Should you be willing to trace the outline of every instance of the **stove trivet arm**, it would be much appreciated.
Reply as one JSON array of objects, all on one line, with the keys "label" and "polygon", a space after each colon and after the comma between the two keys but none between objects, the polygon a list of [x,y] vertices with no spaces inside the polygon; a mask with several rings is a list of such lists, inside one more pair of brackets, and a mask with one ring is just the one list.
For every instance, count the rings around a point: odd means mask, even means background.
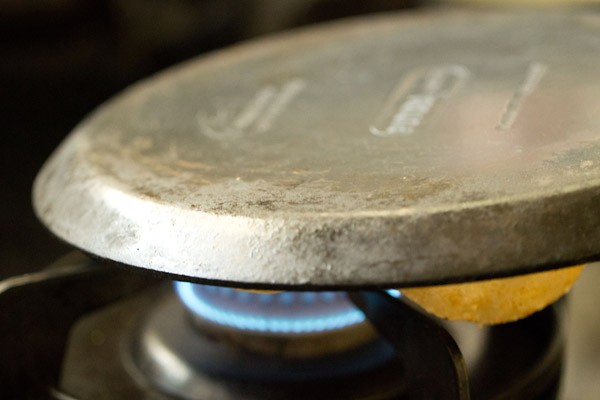
[{"label": "stove trivet arm", "polygon": [[405,367],[408,390],[408,398],[412,400],[431,399],[466,400],[470,399],[466,367],[464,359],[456,343],[449,333],[433,319],[426,316],[402,299],[396,299],[384,292],[371,291],[350,294],[353,302],[364,312],[367,318],[382,337],[388,341],[396,350]]},{"label": "stove trivet arm", "polygon": [[51,397],[48,391],[50,387],[56,387],[60,375],[62,360],[70,329],[76,320],[87,312],[104,306],[133,292],[149,286],[157,281],[140,274],[104,265],[97,261],[93,261],[79,253],[74,253],[60,260],[49,268],[39,272],[9,278],[0,282],[0,382],[0,398],[15,399]]}]

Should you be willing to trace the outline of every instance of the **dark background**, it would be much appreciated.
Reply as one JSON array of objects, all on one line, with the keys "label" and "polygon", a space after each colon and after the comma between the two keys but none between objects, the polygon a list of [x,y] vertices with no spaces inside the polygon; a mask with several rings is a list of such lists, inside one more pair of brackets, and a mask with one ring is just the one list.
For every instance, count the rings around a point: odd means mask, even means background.
[{"label": "dark background", "polygon": [[41,268],[68,251],[69,247],[52,236],[39,222],[32,211],[30,193],[33,180],[44,161],[59,143],[86,114],[128,85],[172,64],[223,46],[278,30],[342,17],[421,6],[429,2],[414,0],[97,0],[2,0],[0,4],[0,127],[1,131],[0,182],[2,189],[0,208],[0,278]]}]

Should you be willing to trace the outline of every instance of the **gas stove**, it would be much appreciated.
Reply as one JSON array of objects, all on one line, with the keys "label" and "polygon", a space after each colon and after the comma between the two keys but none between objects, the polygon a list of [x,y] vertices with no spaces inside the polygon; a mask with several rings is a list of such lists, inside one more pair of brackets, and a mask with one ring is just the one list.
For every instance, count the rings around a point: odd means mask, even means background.
[{"label": "gas stove", "polygon": [[33,196],[37,215],[51,232],[83,252],[70,255],[41,272],[4,280],[0,285],[4,351],[2,370],[8,398],[107,399],[121,398],[246,399],[335,398],[362,399],[552,399],[559,394],[566,330],[563,300],[519,321],[486,327],[437,319],[404,297],[403,288],[484,280],[543,271],[598,259],[600,253],[598,139],[598,28],[598,15],[552,10],[541,13],[444,9],[405,15],[378,16],[342,22],[252,42],[176,67],[136,85],[103,106],[80,124],[48,161],[36,180]]},{"label": "gas stove", "polygon": [[155,398],[210,399],[271,399],[344,397],[350,399],[440,398],[447,399],[484,399],[507,398],[546,399],[555,398],[561,376],[564,341],[562,322],[563,303],[559,303],[518,322],[490,327],[480,327],[472,324],[443,322],[426,315],[404,300],[398,290],[351,292],[314,291],[259,293],[209,285],[150,278],[90,259],[86,255],[74,253],[42,272],[5,281],[2,306],[8,322],[15,313],[26,313],[30,318],[4,332],[6,347],[2,370],[10,371],[8,393],[18,397],[69,399]]}]

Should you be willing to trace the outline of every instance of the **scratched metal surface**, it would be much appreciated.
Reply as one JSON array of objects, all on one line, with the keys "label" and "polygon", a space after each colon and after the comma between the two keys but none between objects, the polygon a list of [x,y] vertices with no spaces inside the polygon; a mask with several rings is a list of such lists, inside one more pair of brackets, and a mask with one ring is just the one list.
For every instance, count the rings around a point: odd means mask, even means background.
[{"label": "scratched metal surface", "polygon": [[44,166],[34,185],[34,205],[39,218],[60,238],[91,253],[126,264],[198,279],[218,280],[237,285],[280,286],[395,286],[454,281],[529,272],[598,257],[600,248],[600,15],[560,11],[500,12],[460,9],[352,20],[260,40],[189,62],[138,84],[105,104],[77,127]]}]

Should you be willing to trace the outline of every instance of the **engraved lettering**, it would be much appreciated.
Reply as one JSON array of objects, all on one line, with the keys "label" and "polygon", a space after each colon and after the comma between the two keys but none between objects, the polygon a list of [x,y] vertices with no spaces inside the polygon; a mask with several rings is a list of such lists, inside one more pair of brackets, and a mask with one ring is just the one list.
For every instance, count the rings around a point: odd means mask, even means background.
[{"label": "engraved lettering", "polygon": [[506,131],[511,129],[515,122],[526,100],[534,91],[536,89],[546,73],[548,68],[547,65],[540,62],[532,62],[528,67],[524,81],[523,81],[513,93],[511,97],[508,101],[504,109],[499,122],[496,127],[496,130]]},{"label": "engraved lettering", "polygon": [[233,123],[233,127],[239,130],[244,130],[249,128],[263,113],[277,93],[276,88],[269,86],[259,91],[247,105],[242,110]]},{"label": "engraved lettering", "polygon": [[263,87],[237,112],[233,107],[222,109],[211,115],[203,111],[198,113],[197,122],[202,132],[207,136],[214,139],[233,139],[238,138],[251,131],[262,133],[269,131],[275,122],[277,118],[302,91],[306,86],[306,81],[297,78],[287,82],[279,88],[273,85]]},{"label": "engraved lettering", "polygon": [[262,116],[257,122],[257,130],[260,132],[264,132],[268,131],[279,114],[281,114],[289,104],[306,86],[306,82],[298,78],[287,83]]},{"label": "engraved lettering", "polygon": [[459,89],[470,76],[470,72],[465,66],[453,64],[436,67],[432,69],[414,71],[400,82],[388,97],[382,109],[369,129],[374,136],[386,137],[400,135],[408,135],[413,134],[439,102],[446,99]]}]

